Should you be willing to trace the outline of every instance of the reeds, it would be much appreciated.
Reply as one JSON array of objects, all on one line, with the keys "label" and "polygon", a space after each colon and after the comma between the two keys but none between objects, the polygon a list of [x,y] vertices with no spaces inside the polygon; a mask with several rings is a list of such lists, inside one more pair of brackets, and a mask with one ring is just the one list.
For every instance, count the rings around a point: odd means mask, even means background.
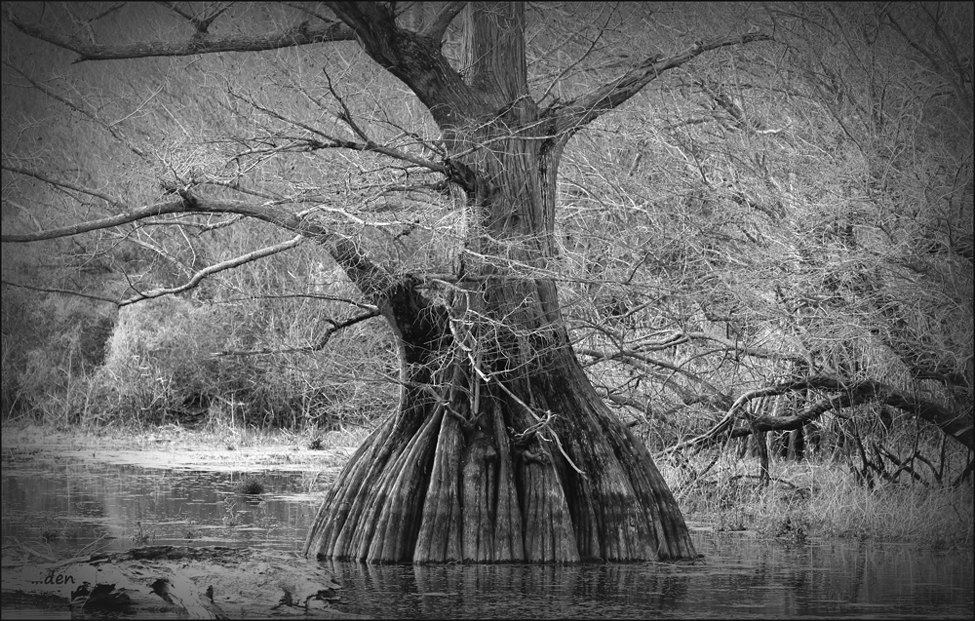
[{"label": "reeds", "polygon": [[673,461],[662,461],[658,465],[671,486],[688,521],[706,524],[717,531],[750,530],[764,537],[819,538],[852,538],[862,540],[911,543],[937,549],[973,547],[974,535],[973,487],[970,481],[956,488],[905,480],[898,483],[878,483],[872,489],[861,483],[845,463],[825,460],[773,463],[770,484],[759,486],[757,460],[701,454],[679,465]]}]

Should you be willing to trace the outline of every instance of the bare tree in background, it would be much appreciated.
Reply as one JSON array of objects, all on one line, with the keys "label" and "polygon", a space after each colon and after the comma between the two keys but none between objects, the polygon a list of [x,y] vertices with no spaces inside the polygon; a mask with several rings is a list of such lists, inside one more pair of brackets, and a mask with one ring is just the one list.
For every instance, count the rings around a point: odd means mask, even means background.
[{"label": "bare tree in background", "polygon": [[620,149],[608,139],[615,127],[596,124],[582,138],[589,148],[567,152],[563,169],[566,189],[562,212],[579,241],[570,253],[578,280],[562,288],[592,307],[566,306],[572,337],[600,394],[638,428],[646,420],[653,445],[668,452],[768,430],[790,430],[790,443],[806,429],[821,454],[883,466],[870,455],[872,443],[899,456],[887,462],[890,477],[921,452],[937,466],[921,466],[929,481],[940,481],[949,462],[956,484],[966,478],[973,441],[972,288],[971,7],[958,4],[847,5],[778,3],[768,6],[778,47],[759,45],[716,55],[710,62],[669,76],[674,88],[649,90],[640,103],[611,117],[628,131]]}]

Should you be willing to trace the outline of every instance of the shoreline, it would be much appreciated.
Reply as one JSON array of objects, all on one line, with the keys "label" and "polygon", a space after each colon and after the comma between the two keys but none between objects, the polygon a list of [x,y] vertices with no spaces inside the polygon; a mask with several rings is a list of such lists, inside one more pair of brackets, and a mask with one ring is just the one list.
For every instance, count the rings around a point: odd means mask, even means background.
[{"label": "shoreline", "polygon": [[[687,479],[687,473],[671,464],[658,463],[659,470],[674,491],[686,522],[696,530],[720,535],[746,533],[759,538],[787,540],[797,546],[811,540],[848,540],[902,543],[934,549],[970,548],[973,535],[972,486],[955,489],[901,483],[870,489],[857,482],[843,464],[823,461],[775,464],[776,478],[785,482],[762,488],[749,483],[756,464],[727,455],[718,456],[698,455],[693,462],[698,473],[710,469],[708,483]],[[368,430],[294,433],[286,430],[236,429],[188,429],[172,425],[146,430],[116,428],[70,430],[7,422],[2,429],[2,458],[5,463],[75,459],[169,470],[311,473],[335,478],[368,435]]]}]

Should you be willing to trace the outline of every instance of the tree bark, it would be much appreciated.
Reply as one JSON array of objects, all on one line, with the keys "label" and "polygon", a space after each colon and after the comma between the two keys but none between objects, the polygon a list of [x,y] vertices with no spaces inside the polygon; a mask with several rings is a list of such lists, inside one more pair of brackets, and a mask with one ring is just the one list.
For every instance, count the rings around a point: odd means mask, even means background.
[{"label": "tree bark", "polygon": [[[304,549],[306,554],[380,562],[518,562],[630,561],[695,557],[694,549],[676,503],[645,448],[617,421],[596,395],[565,339],[522,361],[525,368],[505,369],[516,358],[497,355],[492,363],[494,377],[484,379],[459,347],[447,348],[453,357],[428,379],[427,387],[444,379],[446,399],[436,398],[415,381],[406,381],[399,410],[375,431],[354,455],[323,504]],[[413,379],[423,379],[428,367],[413,363]]]}]

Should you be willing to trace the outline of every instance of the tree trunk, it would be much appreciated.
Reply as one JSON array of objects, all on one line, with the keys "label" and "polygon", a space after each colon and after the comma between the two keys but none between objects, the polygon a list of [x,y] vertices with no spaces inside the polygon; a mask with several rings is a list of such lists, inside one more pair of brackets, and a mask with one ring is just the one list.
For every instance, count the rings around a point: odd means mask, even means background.
[{"label": "tree trunk", "polygon": [[402,391],[399,411],[369,437],[348,465],[324,503],[306,544],[306,553],[379,562],[512,561],[571,562],[590,559],[629,561],[694,557],[694,550],[682,517],[671,494],[645,449],[606,408],[595,392],[571,348],[561,315],[554,282],[531,272],[551,254],[548,237],[520,224],[543,222],[545,206],[553,202],[554,180],[543,175],[545,158],[531,140],[519,140],[478,164],[492,183],[475,194],[490,199],[472,203],[480,233],[470,234],[464,274],[453,291],[449,306],[438,306],[408,281],[389,295],[387,316],[400,343]]},{"label": "tree trunk", "polygon": [[400,344],[402,392],[398,411],[369,437],[348,464],[320,510],[305,546],[306,554],[381,562],[511,561],[572,562],[587,560],[633,561],[695,557],[695,551],[673,497],[644,446],[614,417],[596,394],[569,344],[553,279],[540,276],[553,250],[544,225],[554,203],[554,155],[539,153],[539,141],[507,137],[498,150],[474,163],[488,181],[475,191],[464,271],[446,304],[439,306],[408,280],[389,294],[386,315]]},{"label": "tree trunk", "polygon": [[524,8],[517,4],[474,5],[467,16],[469,68],[466,86],[452,82],[448,71],[431,76],[428,63],[416,59],[430,43],[387,22],[384,32],[395,36],[373,36],[373,24],[389,16],[376,11],[366,20],[358,6],[334,6],[343,18],[357,26],[369,54],[417,91],[440,125],[450,156],[444,162],[449,177],[467,196],[466,236],[458,277],[435,296],[421,292],[418,279],[405,278],[378,301],[399,343],[402,390],[398,411],[372,433],[350,461],[325,500],[306,542],[305,554],[379,562],[516,562],[639,561],[696,557],[681,512],[645,447],[616,419],[598,397],[572,350],[560,309],[555,281],[557,250],[554,242],[556,175],[565,136],[553,131],[554,121],[543,119],[528,93],[524,46]]},{"label": "tree trunk", "polygon": [[[404,389],[399,411],[376,430],[357,451],[324,502],[306,543],[305,554],[380,562],[514,561],[569,562],[588,560],[630,561],[695,557],[694,549],[677,505],[644,446],[618,422],[599,399],[565,340],[526,360],[523,368],[497,368],[514,358],[496,357],[487,381],[474,371],[468,355],[456,353],[435,375],[452,378],[445,401],[428,394],[413,378]],[[427,385],[435,385],[438,377],[430,377]]]}]

